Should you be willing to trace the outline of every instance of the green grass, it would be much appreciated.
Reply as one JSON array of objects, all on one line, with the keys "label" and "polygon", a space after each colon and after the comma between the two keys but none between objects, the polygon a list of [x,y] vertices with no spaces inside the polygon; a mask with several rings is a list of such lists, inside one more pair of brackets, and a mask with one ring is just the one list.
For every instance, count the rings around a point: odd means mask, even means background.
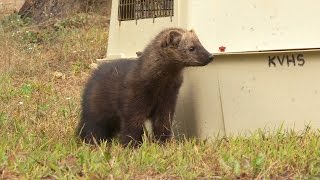
[{"label": "green grass", "polygon": [[[98,147],[80,143],[74,136],[76,124],[79,119],[80,105],[80,96],[85,81],[90,73],[89,64],[99,58],[103,58],[106,52],[108,30],[105,23],[106,17],[90,14],[81,14],[36,26],[20,19],[15,15],[2,19],[0,26],[0,173],[0,178],[17,179],[162,179],[232,179],[236,178],[249,179],[255,178],[280,179],[295,178],[299,179],[320,178],[320,152],[319,131],[308,127],[302,132],[297,132],[281,129],[272,132],[268,132],[260,130],[253,132],[251,136],[228,137],[211,141],[198,141],[194,139],[186,139],[182,141],[173,141],[163,146],[146,141],[139,149],[122,148],[116,141],[109,145],[104,144]],[[56,71],[64,73],[65,79],[53,76]]]}]

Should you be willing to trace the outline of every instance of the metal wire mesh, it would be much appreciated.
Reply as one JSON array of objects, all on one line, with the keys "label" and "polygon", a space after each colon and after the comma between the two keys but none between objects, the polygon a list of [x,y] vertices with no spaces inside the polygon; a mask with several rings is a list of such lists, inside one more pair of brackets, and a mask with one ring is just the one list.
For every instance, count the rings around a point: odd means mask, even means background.
[{"label": "metal wire mesh", "polygon": [[119,0],[118,18],[120,21],[135,20],[149,18],[168,17],[173,16],[174,10],[173,8],[174,4],[174,0]]}]

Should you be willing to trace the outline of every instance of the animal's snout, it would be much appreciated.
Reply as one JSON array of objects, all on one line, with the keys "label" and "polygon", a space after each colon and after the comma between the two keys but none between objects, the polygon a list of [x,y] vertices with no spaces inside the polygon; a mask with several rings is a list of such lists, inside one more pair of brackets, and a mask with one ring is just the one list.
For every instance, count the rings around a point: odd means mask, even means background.
[{"label": "animal's snout", "polygon": [[209,59],[211,62],[214,58],[214,55],[212,54],[209,55]]}]

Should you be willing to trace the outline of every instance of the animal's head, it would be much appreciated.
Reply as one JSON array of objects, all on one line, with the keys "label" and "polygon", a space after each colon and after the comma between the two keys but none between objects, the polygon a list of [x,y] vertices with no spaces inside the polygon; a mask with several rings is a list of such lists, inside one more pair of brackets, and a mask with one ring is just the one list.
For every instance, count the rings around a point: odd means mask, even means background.
[{"label": "animal's head", "polygon": [[211,62],[214,58],[212,54],[207,51],[202,45],[199,40],[197,36],[193,30],[188,31],[186,30],[176,28],[174,29],[167,29],[161,43],[161,47],[164,48],[169,55],[170,57],[174,57],[174,59],[168,59],[176,61],[184,66],[202,66],[206,65]]}]

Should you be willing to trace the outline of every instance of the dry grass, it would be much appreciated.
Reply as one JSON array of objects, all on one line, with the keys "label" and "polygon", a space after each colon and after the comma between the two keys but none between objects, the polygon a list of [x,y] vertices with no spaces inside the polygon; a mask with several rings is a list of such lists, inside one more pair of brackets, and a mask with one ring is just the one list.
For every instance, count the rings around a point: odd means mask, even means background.
[{"label": "dry grass", "polygon": [[[317,178],[320,174],[320,151],[319,132],[308,128],[302,132],[285,131],[281,129],[271,133],[260,131],[254,132],[250,138],[237,137],[231,137],[210,142],[187,140],[183,142],[174,141],[163,146],[147,142],[143,144],[141,148],[135,150],[122,148],[115,142],[109,146],[94,147],[78,142],[74,135],[74,129],[79,118],[80,106],[80,97],[83,85],[90,72],[88,65],[97,59],[105,56],[107,41],[107,26],[105,17],[91,14],[80,14],[58,21],[50,21],[37,26],[31,25],[14,15],[4,18],[0,24],[0,143],[0,178],[17,179],[68,179],[72,178],[95,179],[223,179],[250,179],[254,178],[261,179]],[[61,78],[55,75],[57,71],[63,74]]]},{"label": "dry grass", "polygon": [[[104,17],[96,17],[85,15],[80,15],[40,27],[28,26],[16,16],[7,19],[0,35],[0,50],[1,66],[0,70],[1,74],[1,100],[5,103],[1,104],[2,111],[9,117],[18,117],[18,119],[34,123],[37,132],[48,133],[53,137],[60,136],[70,136],[73,128],[73,124],[77,121],[79,109],[79,99],[83,83],[87,77],[89,70],[88,65],[96,59],[104,56],[106,52],[107,31]],[[64,76],[59,78],[54,75],[58,70]],[[93,24],[100,24],[92,27]],[[56,137],[60,139],[64,137]]]}]

